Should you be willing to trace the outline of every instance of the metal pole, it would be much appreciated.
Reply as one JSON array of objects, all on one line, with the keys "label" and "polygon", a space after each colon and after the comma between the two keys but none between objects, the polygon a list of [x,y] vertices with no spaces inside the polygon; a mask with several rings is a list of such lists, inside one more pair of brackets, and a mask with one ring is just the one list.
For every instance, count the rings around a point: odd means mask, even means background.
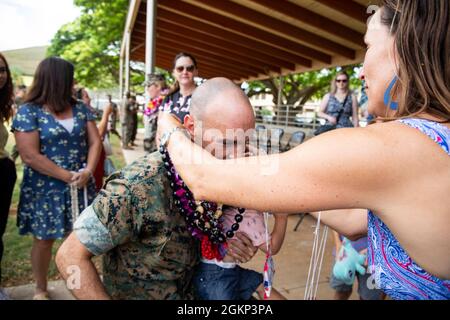
[{"label": "metal pole", "polygon": [[277,123],[280,123],[280,110],[282,102],[282,91],[284,83],[283,82],[283,77],[281,74],[280,77],[278,95],[277,108],[278,114],[277,119]]},{"label": "metal pole", "polygon": [[287,107],[286,112],[286,119],[285,124],[285,128],[286,130],[288,126],[288,122],[289,118],[288,120],[290,106],[289,105],[285,106]]},{"label": "metal pole", "polygon": [[129,31],[127,34],[126,40],[127,39],[125,55],[125,89],[126,93],[129,93],[130,91],[130,49],[131,35]]},{"label": "metal pole", "polygon": [[119,99],[122,99],[123,97],[124,92],[123,91],[123,76],[124,60],[124,56],[121,52],[120,56],[119,79]]},{"label": "metal pole", "polygon": [[[157,0],[147,0],[146,25],[145,57],[145,78],[148,82],[149,78],[149,75],[154,73],[156,56],[156,48],[155,44],[156,40],[156,27],[157,5]],[[147,153],[152,151],[152,139],[155,135],[154,126],[154,121],[153,117],[144,116],[144,125],[145,129],[144,134],[144,149]],[[150,97],[146,89],[145,91],[146,105],[150,102]]]},{"label": "metal pole", "polygon": [[156,27],[157,5],[157,0],[147,0],[146,28],[146,68],[145,66],[146,74],[146,80],[148,80],[148,75],[154,73],[155,64],[156,56],[155,58],[156,40]]}]

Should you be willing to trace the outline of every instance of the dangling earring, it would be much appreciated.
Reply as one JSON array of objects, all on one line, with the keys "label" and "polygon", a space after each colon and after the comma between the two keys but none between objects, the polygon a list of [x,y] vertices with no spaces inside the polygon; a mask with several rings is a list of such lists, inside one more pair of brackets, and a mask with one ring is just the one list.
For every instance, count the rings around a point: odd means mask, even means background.
[{"label": "dangling earring", "polygon": [[392,97],[391,94],[393,87],[396,83],[399,77],[395,76],[394,77],[390,84],[385,92],[384,97],[384,104],[392,110],[398,110],[398,102],[394,102]]}]

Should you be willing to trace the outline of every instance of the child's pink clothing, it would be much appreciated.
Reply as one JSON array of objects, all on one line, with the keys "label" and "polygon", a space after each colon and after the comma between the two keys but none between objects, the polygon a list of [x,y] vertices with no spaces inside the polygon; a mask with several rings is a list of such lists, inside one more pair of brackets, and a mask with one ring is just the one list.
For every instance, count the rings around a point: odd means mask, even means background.
[{"label": "child's pink clothing", "polygon": [[[264,214],[255,210],[247,209],[243,215],[243,221],[239,223],[239,230],[236,232],[241,232],[246,234],[250,239],[255,247],[259,247],[261,245],[266,243],[266,235],[264,220]],[[225,232],[231,229],[231,226],[236,222],[234,216],[240,212],[235,208],[230,208],[225,209],[223,213],[223,229]],[[270,231],[269,234],[269,242],[270,240]]]}]

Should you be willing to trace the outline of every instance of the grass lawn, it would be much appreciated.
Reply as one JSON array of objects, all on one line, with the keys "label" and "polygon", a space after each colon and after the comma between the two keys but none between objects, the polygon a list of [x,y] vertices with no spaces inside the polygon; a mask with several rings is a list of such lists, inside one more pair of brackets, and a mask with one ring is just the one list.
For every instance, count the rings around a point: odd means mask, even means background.
[{"label": "grass lawn", "polygon": [[[2,286],[7,287],[27,284],[33,281],[30,258],[30,254],[33,240],[31,236],[19,236],[16,224],[16,214],[20,191],[20,184],[22,180],[23,167],[20,158],[16,161],[17,179],[13,196],[9,219],[5,233],[3,237],[4,245],[4,254],[2,264]],[[119,169],[125,166],[125,160],[122,153],[119,139],[115,136],[111,136],[111,142],[113,149],[113,155],[111,158],[116,168]],[[50,265],[49,276],[49,280],[59,279],[59,275],[53,260]],[[14,137],[11,135],[8,141],[7,150],[11,151],[14,144]],[[55,242],[53,250],[54,255],[62,241],[60,240]],[[96,259],[95,262],[97,266],[101,265],[99,259]]]}]

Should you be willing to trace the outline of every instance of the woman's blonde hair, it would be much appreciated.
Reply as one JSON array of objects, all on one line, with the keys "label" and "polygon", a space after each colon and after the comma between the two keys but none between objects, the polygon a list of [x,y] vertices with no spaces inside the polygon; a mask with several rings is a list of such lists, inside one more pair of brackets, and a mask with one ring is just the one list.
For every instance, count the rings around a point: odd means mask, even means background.
[{"label": "woman's blonde hair", "polygon": [[392,120],[400,118],[419,116],[423,113],[427,113],[440,119],[444,122],[450,122],[450,29],[450,2],[446,0],[382,0],[381,23],[389,28],[395,40],[396,56],[398,63],[398,80],[392,91],[398,98],[398,108],[394,116],[382,120]]},{"label": "woman's blonde hair", "polygon": [[341,72],[338,72],[331,82],[331,86],[330,93],[333,95],[335,95],[337,91],[337,87],[336,82],[338,77],[344,75],[346,76],[347,80],[347,94],[350,93],[349,87],[350,83],[350,78],[348,74],[344,71],[339,71]]}]

